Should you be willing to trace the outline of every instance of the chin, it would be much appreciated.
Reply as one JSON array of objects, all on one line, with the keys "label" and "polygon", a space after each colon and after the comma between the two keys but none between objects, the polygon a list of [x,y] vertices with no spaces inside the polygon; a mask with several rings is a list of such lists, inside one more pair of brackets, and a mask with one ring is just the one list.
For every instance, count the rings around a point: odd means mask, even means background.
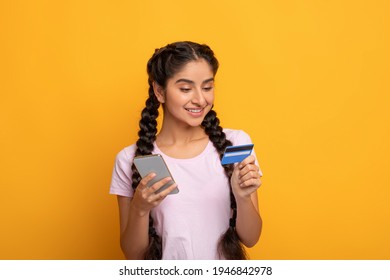
[{"label": "chin", "polygon": [[187,126],[193,127],[197,127],[201,126],[201,125],[203,121],[203,119],[200,120],[195,122],[193,121],[194,122],[190,122],[186,123],[189,125]]}]

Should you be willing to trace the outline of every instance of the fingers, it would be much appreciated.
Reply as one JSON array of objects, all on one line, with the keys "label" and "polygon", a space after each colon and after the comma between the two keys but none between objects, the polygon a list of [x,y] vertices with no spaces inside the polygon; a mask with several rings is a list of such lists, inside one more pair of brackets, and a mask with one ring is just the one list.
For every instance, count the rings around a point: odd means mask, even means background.
[{"label": "fingers", "polygon": [[[158,193],[161,195],[164,197],[165,197],[171,193],[176,187],[177,189],[177,185],[174,181],[171,185],[164,190]],[[171,181],[173,180],[170,177]]]},{"label": "fingers", "polygon": [[247,165],[248,164],[254,164],[256,159],[254,155],[251,155],[247,157],[239,164],[239,168],[241,169]]},{"label": "fingers", "polygon": [[259,178],[255,179],[257,178],[251,178],[246,180],[242,180],[239,182],[239,186],[243,188],[248,187],[254,187],[259,188],[261,185],[261,179]]},{"label": "fingers", "polygon": [[[162,191],[157,193],[154,193],[150,196],[153,197],[159,202],[166,198],[166,196],[168,196],[170,192],[174,190],[177,186],[177,185],[178,184],[174,183],[167,188]],[[161,187],[160,185],[159,189]]]},{"label": "fingers", "polygon": [[261,172],[259,168],[255,163],[255,157],[252,155],[242,161],[238,166],[238,175],[239,183],[240,187],[246,187],[253,186],[260,187],[261,183],[261,176],[262,176]]},{"label": "fingers", "polygon": [[172,181],[172,178],[168,177],[166,177],[155,183],[149,188],[148,189],[147,191],[150,193],[155,193],[157,191],[163,186],[169,182]]},{"label": "fingers", "polygon": [[[144,177],[140,182],[137,187],[132,201],[137,209],[139,209],[144,212],[148,212],[161,203],[171,191],[177,187],[176,183],[173,183],[171,177],[164,178],[156,182],[150,181],[157,176],[152,173]],[[171,181],[172,183],[169,187],[156,194],[156,191],[160,190],[164,185]]]},{"label": "fingers", "polygon": [[238,165],[239,173],[239,177],[243,177],[246,174],[250,172],[255,172],[260,176],[261,176],[259,167],[255,164],[255,157],[252,155],[245,159]]},{"label": "fingers", "polygon": [[157,175],[153,172],[149,174],[143,178],[141,180],[138,187],[137,188],[141,190],[143,190],[147,189],[147,186],[149,182],[150,181]]},{"label": "fingers", "polygon": [[156,193],[159,189],[169,182],[173,181],[171,177],[167,177],[162,179],[161,180],[156,182],[152,185],[149,188],[148,185],[150,185],[150,181],[157,175],[154,173],[150,173],[141,180],[139,185],[137,188],[141,193],[142,198],[147,202],[153,204],[155,204],[155,202],[159,202],[165,198],[171,191],[177,187],[176,183],[171,184],[170,186],[160,192]]}]

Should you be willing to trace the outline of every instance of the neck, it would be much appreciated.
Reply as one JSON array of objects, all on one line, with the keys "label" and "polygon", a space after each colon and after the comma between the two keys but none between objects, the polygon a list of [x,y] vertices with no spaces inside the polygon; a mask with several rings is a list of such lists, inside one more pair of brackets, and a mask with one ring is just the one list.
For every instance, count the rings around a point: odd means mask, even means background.
[{"label": "neck", "polygon": [[192,127],[192,126],[176,124],[169,124],[169,122],[163,120],[162,126],[160,131],[157,137],[157,142],[161,145],[185,145],[193,141],[199,140],[207,137],[203,127],[199,126]]}]

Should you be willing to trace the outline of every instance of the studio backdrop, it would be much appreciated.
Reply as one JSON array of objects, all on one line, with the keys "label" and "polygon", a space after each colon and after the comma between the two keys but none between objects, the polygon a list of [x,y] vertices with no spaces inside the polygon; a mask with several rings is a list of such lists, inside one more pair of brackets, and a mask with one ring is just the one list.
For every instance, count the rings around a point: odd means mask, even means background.
[{"label": "studio backdrop", "polygon": [[259,206],[264,223],[261,239],[249,252],[251,259],[390,259],[390,175],[390,124],[389,105],[390,43],[389,2],[378,0],[221,1],[95,1],[18,1],[0,1],[0,259],[123,259],[119,244],[119,221],[116,197],[108,194],[115,156],[122,148],[136,142],[138,123],[147,93],[146,62],[156,49],[173,41],[190,40],[210,45],[220,61],[220,69],[216,77],[216,96],[215,107],[223,127],[244,130],[251,135],[264,174],[263,184],[259,190]]}]

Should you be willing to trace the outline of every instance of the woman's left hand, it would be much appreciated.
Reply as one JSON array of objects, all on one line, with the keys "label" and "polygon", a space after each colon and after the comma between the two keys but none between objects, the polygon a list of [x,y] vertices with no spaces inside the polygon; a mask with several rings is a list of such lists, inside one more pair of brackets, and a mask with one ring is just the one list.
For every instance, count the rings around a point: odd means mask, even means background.
[{"label": "woman's left hand", "polygon": [[250,198],[251,194],[255,192],[261,185],[261,176],[259,168],[255,163],[255,156],[251,155],[245,159],[240,163],[235,166],[231,179],[231,182],[233,193],[236,199],[241,198]]}]

